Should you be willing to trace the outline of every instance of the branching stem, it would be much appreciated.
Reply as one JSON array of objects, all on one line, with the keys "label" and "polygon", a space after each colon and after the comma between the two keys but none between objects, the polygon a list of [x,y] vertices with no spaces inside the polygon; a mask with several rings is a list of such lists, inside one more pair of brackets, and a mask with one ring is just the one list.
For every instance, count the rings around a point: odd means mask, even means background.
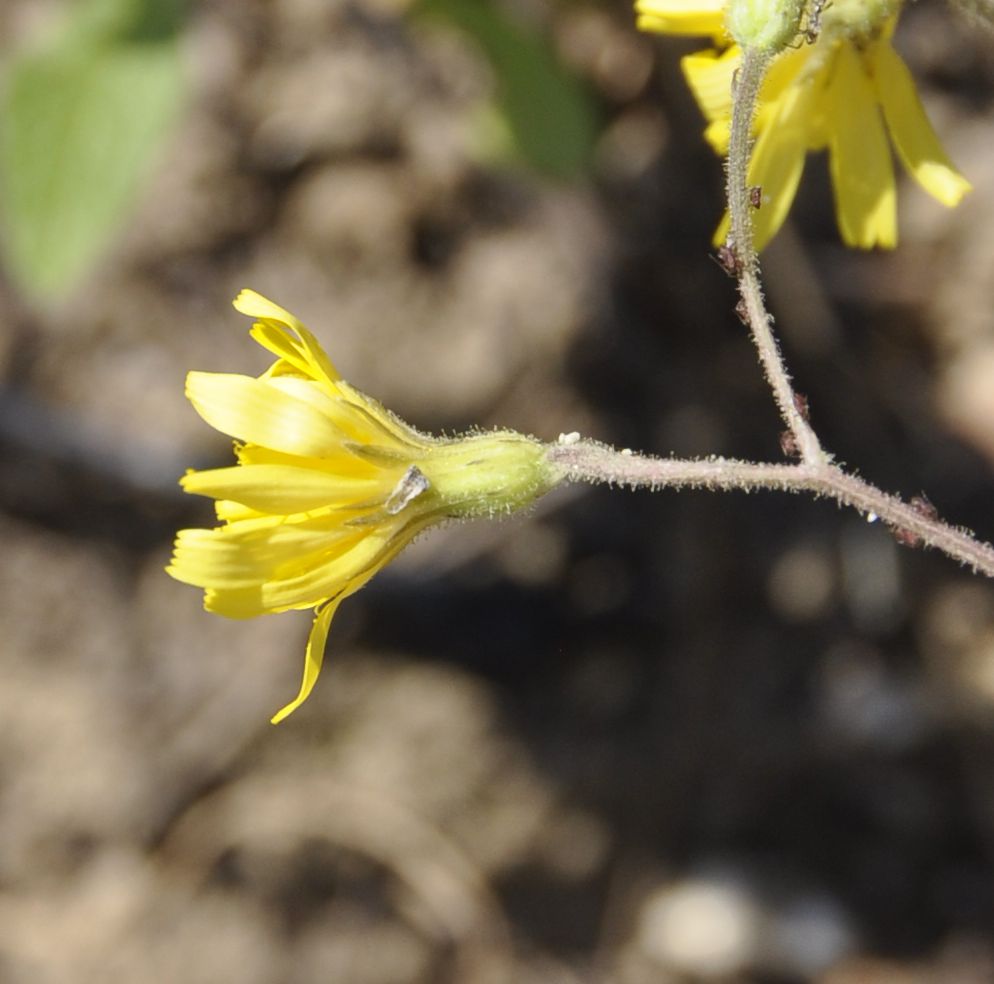
[{"label": "branching stem", "polygon": [[802,460],[809,463],[824,463],[829,460],[802,409],[803,403],[797,399],[772,328],[772,320],[765,306],[759,275],[759,263],[753,240],[748,176],[751,151],[751,126],[759,93],[769,57],[754,49],[745,49],[736,73],[733,92],[733,105],[726,176],[731,230],[729,244],[735,257],[742,311],[748,324],[756,350],[782,417],[788,428]]},{"label": "branching stem", "polygon": [[717,457],[705,459],[656,458],[610,448],[592,441],[561,439],[559,443],[550,447],[547,458],[566,480],[651,489],[690,487],[716,491],[761,489],[808,493],[832,498],[840,504],[855,508],[871,521],[881,520],[905,541],[935,548],[975,571],[994,578],[994,547],[976,539],[970,531],[950,526],[919,505],[906,503],[829,462],[785,464],[752,462]]},{"label": "branching stem", "polygon": [[692,487],[713,490],[773,490],[810,493],[856,509],[870,521],[881,520],[903,544],[933,547],[975,571],[994,578],[994,547],[977,539],[970,531],[942,522],[924,498],[907,503],[842,470],[823,449],[805,414],[805,402],[796,395],[772,329],[772,320],[764,304],[752,228],[752,202],[748,184],[751,149],[751,124],[769,57],[760,51],[745,49],[733,85],[733,104],[727,172],[727,193],[730,216],[729,248],[741,298],[740,311],[749,327],[762,367],[800,460],[795,463],[760,463],[714,457],[696,460],[651,457],[579,439],[579,435],[564,436],[548,450],[548,460],[564,480],[660,490],[666,488]]}]

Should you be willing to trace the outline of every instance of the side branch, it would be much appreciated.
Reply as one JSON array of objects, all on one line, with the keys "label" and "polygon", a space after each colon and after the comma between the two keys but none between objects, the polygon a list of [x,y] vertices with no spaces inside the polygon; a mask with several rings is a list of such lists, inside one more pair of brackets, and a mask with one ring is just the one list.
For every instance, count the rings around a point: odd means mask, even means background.
[{"label": "side branch", "polygon": [[975,572],[994,578],[994,547],[975,538],[970,531],[949,525],[919,506],[907,503],[844,471],[830,462],[800,462],[796,464],[759,463],[716,457],[696,460],[652,457],[614,449],[591,441],[561,439],[560,443],[549,447],[548,460],[568,480],[655,490],[684,487],[701,488],[715,491],[764,489],[806,493],[833,498],[840,504],[854,508],[869,518],[879,519],[901,536],[903,541],[937,549]]}]

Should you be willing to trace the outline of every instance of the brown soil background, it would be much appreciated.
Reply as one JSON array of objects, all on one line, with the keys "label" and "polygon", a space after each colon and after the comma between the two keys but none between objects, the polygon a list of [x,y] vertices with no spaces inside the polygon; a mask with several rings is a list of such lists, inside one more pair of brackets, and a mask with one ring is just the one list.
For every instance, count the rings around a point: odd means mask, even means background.
[{"label": "brown soil background", "polygon": [[[160,984],[553,984],[709,981],[914,984],[994,981],[994,592],[941,556],[900,548],[886,530],[825,503],[780,496],[561,490],[524,519],[443,529],[422,541],[344,607],[332,631],[327,668],[310,703],[276,730],[266,720],[296,689],[308,617],[229,622],[202,613],[199,594],[162,574],[176,526],[210,523],[209,506],[178,493],[183,468],[225,463],[229,450],[182,399],[187,369],[260,372],[266,363],[229,300],[249,285],[291,308],[317,332],[348,379],[426,430],[502,424],[551,439],[568,430],[651,452],[778,458],[779,425],[733,306],[733,288],[707,253],[722,178],[678,73],[679,44],[636,35],[628,3],[517,3],[596,93],[603,120],[592,176],[565,184],[475,161],[472,122],[494,79],[475,48],[455,33],[408,23],[386,0],[208,0],[196,5],[184,40],[193,87],[183,122],[112,254],[59,309],[32,310],[8,282],[0,290],[0,668],[0,981]],[[991,164],[994,42],[936,2],[909,8],[898,38],[950,154],[976,186],[964,207],[947,212],[905,181],[901,196],[902,246],[892,254],[856,255],[837,244],[824,162],[812,159],[794,219],[765,257],[769,291],[792,368],[827,447],[865,476],[907,496],[925,491],[944,516],[994,538],[994,168]],[[41,3],[6,3],[0,27],[13,44]]]}]

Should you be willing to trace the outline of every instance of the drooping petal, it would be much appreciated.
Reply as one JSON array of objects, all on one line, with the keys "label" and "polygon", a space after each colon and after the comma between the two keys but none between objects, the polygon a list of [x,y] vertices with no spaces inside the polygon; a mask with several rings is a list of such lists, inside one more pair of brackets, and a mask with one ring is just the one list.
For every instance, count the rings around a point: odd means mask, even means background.
[{"label": "drooping petal", "polygon": [[868,249],[875,246],[894,247],[897,238],[896,191],[891,153],[870,78],[853,45],[845,41],[839,45],[826,97],[829,122],[830,171],[835,195],[837,219],[841,235],[847,245]]},{"label": "drooping petal", "polygon": [[724,32],[724,9],[726,0],[636,0],[637,29],[662,33],[685,35],[704,35],[721,36]]},{"label": "drooping petal", "polygon": [[310,403],[277,387],[270,382],[236,374],[192,372],[187,375],[186,395],[204,420],[216,429],[237,439],[292,454],[319,457],[339,451],[342,446],[342,435],[332,419]]},{"label": "drooping petal", "polygon": [[318,468],[260,464],[256,465],[241,465],[202,471],[189,471],[180,482],[186,492],[234,501],[257,511],[287,515],[328,506],[333,506],[362,501],[380,492],[385,496],[390,492],[391,484],[371,479],[355,478],[349,475],[337,475]]},{"label": "drooping petal", "polygon": [[[341,377],[315,338],[295,316],[253,290],[243,289],[232,303],[240,313],[258,319],[251,333],[253,338],[261,345],[288,362],[306,375],[332,382]],[[296,334],[296,340],[290,333]]]},{"label": "drooping petal", "polygon": [[970,184],[956,169],[946,155],[930,123],[918,96],[912,76],[905,63],[887,41],[881,41],[876,46],[872,63],[875,73],[876,89],[891,138],[905,167],[925,190],[944,205],[951,207],[956,205],[971,188]]},{"label": "drooping petal", "polygon": [[271,724],[278,724],[297,709],[309,696],[319,676],[322,667],[331,621],[342,599],[338,597],[330,600],[318,609],[310,632],[305,653],[305,661],[302,682],[297,696],[274,715],[271,719]]}]

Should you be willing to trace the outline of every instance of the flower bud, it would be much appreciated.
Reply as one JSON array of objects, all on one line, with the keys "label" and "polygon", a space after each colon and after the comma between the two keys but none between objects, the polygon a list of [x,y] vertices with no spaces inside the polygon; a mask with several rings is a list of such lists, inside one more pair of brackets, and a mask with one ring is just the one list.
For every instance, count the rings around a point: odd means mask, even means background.
[{"label": "flower bud", "polygon": [[771,55],[777,53],[794,41],[798,34],[804,5],[803,0],[731,0],[727,8],[725,25],[728,32],[741,47],[756,49]]},{"label": "flower bud", "polygon": [[558,478],[546,458],[546,447],[538,441],[512,431],[499,431],[472,435],[435,445],[418,463],[441,512],[452,518],[491,517],[512,512],[533,502],[557,484]]}]

